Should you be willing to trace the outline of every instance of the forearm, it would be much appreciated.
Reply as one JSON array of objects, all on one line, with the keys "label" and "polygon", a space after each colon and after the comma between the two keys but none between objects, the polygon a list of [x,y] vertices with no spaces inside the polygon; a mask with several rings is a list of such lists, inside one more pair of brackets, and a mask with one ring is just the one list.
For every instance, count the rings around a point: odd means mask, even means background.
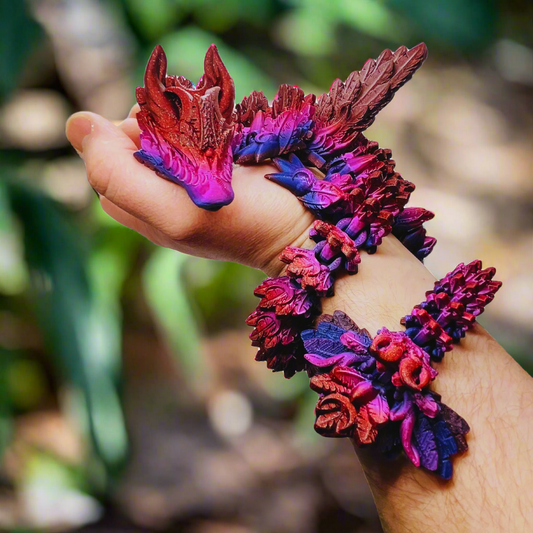
[{"label": "forearm", "polygon": [[[387,531],[533,531],[532,498],[533,479],[530,441],[533,436],[533,396],[531,380],[491,337],[477,325],[463,342],[445,357],[444,363],[437,365],[440,373],[433,388],[443,395],[444,401],[468,421],[473,429],[467,438],[471,449],[465,456],[455,458],[455,472],[452,482],[442,482],[433,475],[405,463],[390,463],[366,450],[358,450]],[[314,217],[297,199],[262,177],[267,169],[235,170],[235,202],[215,213],[208,213],[193,206],[185,190],[157,177],[151,170],[138,164],[132,155],[138,148],[138,130],[122,130],[97,115],[85,113],[69,120],[67,132],[74,146],[83,157],[91,185],[101,194],[103,207],[115,219],[161,245],[199,256],[237,261],[263,269],[270,275],[279,275],[278,253],[289,244],[300,246]],[[342,310],[373,334],[382,326],[395,330],[401,329],[399,319],[424,299],[425,291],[432,288],[434,278],[411,254],[392,237],[387,237],[374,255],[364,255],[358,275],[340,278],[335,285],[336,296],[323,301],[323,312]]]},{"label": "forearm", "polygon": [[[371,449],[357,449],[384,525],[386,532],[467,531],[533,531],[533,480],[530,439],[533,435],[533,390],[531,379],[498,343],[477,324],[472,331],[436,367],[439,373],[432,388],[443,396],[444,402],[467,420],[471,427],[468,439],[470,450],[463,456],[456,457],[453,481],[445,482],[402,459],[392,462],[374,454]],[[398,320],[424,299],[425,292],[433,287],[434,276],[393,237],[387,237],[375,255],[364,255],[358,276],[345,276],[336,281],[334,297],[323,300],[323,312],[330,313],[337,309],[344,311],[361,327],[367,328],[372,335],[383,325],[392,330],[402,329]]]}]

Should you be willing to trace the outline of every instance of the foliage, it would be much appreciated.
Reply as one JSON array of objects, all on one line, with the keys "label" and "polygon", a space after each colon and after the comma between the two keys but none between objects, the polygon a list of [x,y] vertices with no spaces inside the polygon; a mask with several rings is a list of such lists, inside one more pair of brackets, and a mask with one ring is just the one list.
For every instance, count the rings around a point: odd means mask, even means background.
[{"label": "foliage", "polygon": [[[36,410],[54,398],[82,432],[86,448],[82,469],[72,473],[70,464],[56,469],[61,460],[37,454],[43,471],[53,471],[84,491],[107,498],[116,485],[129,453],[127,423],[123,405],[123,336],[137,327],[135,309],[124,302],[145,303],[148,310],[144,325],[151,325],[172,354],[195,394],[210,369],[202,353],[202,340],[225,329],[240,326],[254,304],[253,291],[263,274],[241,266],[190,258],[169,250],[157,249],[138,235],[103,216],[96,198],[81,210],[54,202],[45,191],[43,163],[72,154],[66,147],[44,153],[4,148],[0,150],[0,320],[5,321],[0,344],[11,319],[19,322],[38,332],[39,346],[0,345],[0,456],[8,446],[17,416]],[[451,57],[471,59],[490,49],[498,38],[511,38],[531,46],[531,34],[521,1],[497,4],[495,0],[103,0],[98,3],[110,12],[118,12],[136,58],[128,74],[140,85],[146,61],[155,43],[162,44],[169,58],[169,72],[197,80],[203,71],[202,62],[208,44],[215,43],[235,81],[237,101],[254,90],[262,89],[270,100],[281,82],[297,83],[306,90],[319,91],[334,77],[344,77],[369,57],[377,57],[383,48],[404,44],[410,47],[423,40],[429,43],[432,57],[444,61]],[[0,0],[0,105],[23,88],[32,88],[32,73],[43,54],[51,56],[53,48],[30,8],[39,2]],[[289,383],[263,372],[263,389],[278,401],[292,402],[295,430],[311,441],[313,394],[305,393],[307,380],[298,378]],[[59,91],[76,107],[80,97],[56,72],[41,85]]]},{"label": "foliage", "polygon": [[25,67],[29,56],[32,50],[42,37],[41,27],[29,15],[25,2],[11,2],[7,0],[0,0],[0,103],[15,89],[20,79],[21,73]]}]

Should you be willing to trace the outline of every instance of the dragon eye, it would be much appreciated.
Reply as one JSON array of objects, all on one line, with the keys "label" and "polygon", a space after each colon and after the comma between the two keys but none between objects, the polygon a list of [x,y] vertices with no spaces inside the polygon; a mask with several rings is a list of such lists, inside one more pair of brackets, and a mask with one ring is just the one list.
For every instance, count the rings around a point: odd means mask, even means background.
[{"label": "dragon eye", "polygon": [[380,338],[376,344],[375,342],[375,348],[380,351],[383,350],[384,350],[390,346],[391,342],[392,341],[388,338]]},{"label": "dragon eye", "polygon": [[294,178],[299,179],[303,179],[307,180],[310,178],[308,172],[304,170],[300,170],[295,173],[294,174]]}]

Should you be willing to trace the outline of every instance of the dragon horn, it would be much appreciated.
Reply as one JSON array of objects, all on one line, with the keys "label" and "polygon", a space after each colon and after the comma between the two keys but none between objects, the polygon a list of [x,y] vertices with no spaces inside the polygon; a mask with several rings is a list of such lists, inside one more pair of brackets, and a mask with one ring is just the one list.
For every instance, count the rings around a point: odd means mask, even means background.
[{"label": "dragon horn", "polygon": [[144,96],[144,102],[138,102],[147,104],[150,112],[159,123],[166,128],[171,127],[176,124],[179,118],[179,111],[165,95],[165,80],[167,65],[167,59],[162,47],[158,44],[154,49],[149,59],[146,70],[144,80],[145,86],[142,95],[138,90],[138,96]]},{"label": "dragon horn", "polygon": [[233,80],[221,59],[216,46],[211,44],[206,53],[204,61],[204,79],[208,88],[216,86],[220,87],[219,100],[219,105],[222,116],[228,120],[232,115],[234,107],[235,93],[235,89]]}]

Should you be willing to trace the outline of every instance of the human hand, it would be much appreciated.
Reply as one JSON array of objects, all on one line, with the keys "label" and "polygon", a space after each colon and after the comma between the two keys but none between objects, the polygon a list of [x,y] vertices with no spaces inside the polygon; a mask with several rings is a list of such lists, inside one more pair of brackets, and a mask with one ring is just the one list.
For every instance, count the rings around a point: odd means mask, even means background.
[{"label": "human hand", "polygon": [[[415,469],[404,460],[393,464],[378,460],[371,450],[358,450],[386,531],[479,531],[530,531],[533,520],[523,509],[530,508],[531,498],[523,496],[532,483],[531,453],[526,436],[533,431],[533,391],[530,378],[519,366],[482,328],[477,325],[462,344],[453,350],[439,367],[440,375],[433,388],[444,396],[447,404],[472,423],[471,451],[461,459],[452,482],[445,485],[422,470]],[[164,180],[135,160],[131,154],[140,146],[134,107],[128,119],[117,126],[97,115],[86,113],[75,114],[66,125],[68,138],[84,159],[90,183],[100,195],[103,209],[116,220],[142,234],[157,244],[197,256],[234,261],[262,269],[269,275],[277,276],[283,267],[277,256],[286,245],[304,246],[313,217],[291,193],[262,177],[273,170],[271,166],[235,167],[233,175],[235,202],[217,212],[207,212],[195,206],[182,188]],[[374,255],[364,257],[358,276],[342,276],[337,280],[334,297],[323,300],[322,310],[327,313],[342,308],[360,326],[374,334],[382,325],[394,330],[399,327],[398,319],[424,299],[424,292],[432,286],[434,279],[430,272],[390,234]]]},{"label": "human hand", "polygon": [[276,170],[270,165],[246,167],[235,165],[232,180],[236,199],[229,205],[216,212],[208,212],[194,205],[183,188],[161,178],[152,171],[135,160],[132,153],[139,149],[139,130],[135,116],[139,106],[134,106],[126,120],[118,126],[96,114],[87,112],[77,113],[70,118],[66,127],[67,137],[84,161],[89,181],[100,197],[102,208],[117,221],[143,235],[156,244],[196,256],[237,262],[263,270],[269,275],[277,275],[283,267],[277,256],[288,245],[300,246],[305,241],[314,218],[290,192],[264,178],[265,174]]}]

